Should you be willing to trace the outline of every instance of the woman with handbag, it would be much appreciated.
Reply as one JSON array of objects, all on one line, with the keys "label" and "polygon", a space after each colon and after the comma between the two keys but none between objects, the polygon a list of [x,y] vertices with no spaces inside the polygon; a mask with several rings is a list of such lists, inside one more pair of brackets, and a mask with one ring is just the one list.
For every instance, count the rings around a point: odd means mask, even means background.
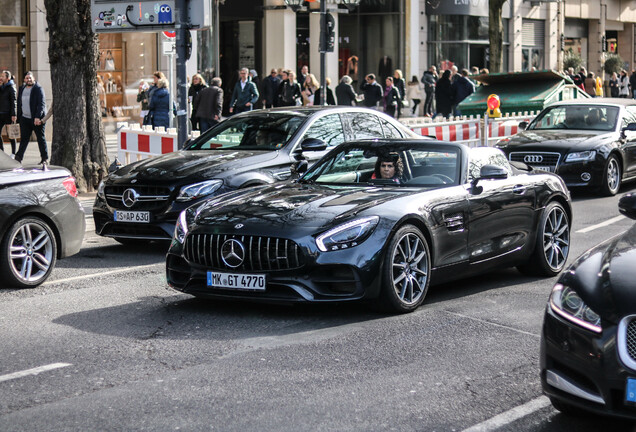
[{"label": "woman with handbag", "polygon": [[[20,133],[20,129],[17,123],[16,110],[16,90],[14,82],[12,78],[11,72],[5,70],[0,73],[0,130],[1,132],[6,124],[7,133],[11,146],[11,153],[13,158],[15,156],[17,143],[16,138],[19,139]],[[0,150],[4,151],[3,139],[0,132]]]}]

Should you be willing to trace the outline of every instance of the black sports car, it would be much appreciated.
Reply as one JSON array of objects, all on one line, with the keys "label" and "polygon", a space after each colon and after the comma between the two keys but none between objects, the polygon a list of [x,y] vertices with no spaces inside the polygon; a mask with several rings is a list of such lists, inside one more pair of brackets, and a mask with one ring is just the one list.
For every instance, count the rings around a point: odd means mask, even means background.
[{"label": "black sports car", "polygon": [[53,269],[57,259],[73,255],[79,251],[84,237],[86,223],[84,211],[77,197],[75,181],[68,170],[61,167],[23,167],[8,156],[0,151],[0,287],[5,288],[11,287],[28,288],[34,287],[44,282],[48,277]]},{"label": "black sports car", "polygon": [[536,274],[553,275],[561,270],[568,256],[571,209],[568,190],[558,176],[544,172],[534,173],[526,165],[512,166],[499,150],[487,147],[470,149],[466,146],[435,141],[376,140],[342,144],[330,152],[297,181],[229,193],[193,206],[181,213],[167,257],[167,281],[177,290],[203,297],[248,298],[275,301],[329,301],[375,299],[382,307],[401,312],[411,311],[422,303],[430,283],[440,283],[497,267],[514,266]]},{"label": "black sports car", "polygon": [[[527,129],[510,138],[499,141],[497,147],[503,150],[511,161],[521,161],[535,168],[557,173],[563,178],[568,187],[588,187],[596,189],[603,195],[613,195],[617,193],[622,181],[636,177],[636,101],[632,99],[603,98],[561,101],[546,108],[528,125]],[[525,122],[521,122],[520,127],[526,127]]]},{"label": "black sports car", "polygon": [[[594,412],[636,420],[636,294],[636,224],[631,229],[587,251],[562,273],[552,291],[545,314],[541,344],[541,377],[543,389],[557,409],[566,413]],[[636,194],[628,194],[619,201],[619,211],[632,219],[636,219]]]},{"label": "black sports car", "polygon": [[324,155],[326,151],[347,140],[373,138],[405,138],[418,136],[391,117],[368,108],[338,107],[285,108],[253,111],[230,117],[188,144],[184,150],[156,157],[125,166],[109,176],[100,186],[93,211],[97,234],[114,238],[122,243],[141,239],[170,240],[179,214],[183,209],[205,198],[241,188],[272,183],[291,178],[290,166],[302,160],[312,163]]}]

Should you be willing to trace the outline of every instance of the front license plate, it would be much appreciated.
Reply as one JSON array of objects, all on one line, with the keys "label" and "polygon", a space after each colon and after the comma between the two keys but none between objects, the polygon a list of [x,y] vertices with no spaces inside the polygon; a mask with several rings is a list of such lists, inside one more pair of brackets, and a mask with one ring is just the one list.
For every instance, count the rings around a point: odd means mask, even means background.
[{"label": "front license plate", "polygon": [[150,213],[147,211],[114,211],[114,221],[119,222],[144,223],[150,223]]},{"label": "front license plate", "polygon": [[265,291],[266,287],[266,276],[263,274],[237,274],[217,272],[207,271],[207,285],[211,287],[229,289],[246,290]]},{"label": "front license plate", "polygon": [[627,381],[625,399],[626,397],[626,402],[632,403],[636,403],[636,379],[632,378],[628,378]]},{"label": "front license plate", "polygon": [[543,170],[549,172],[554,172],[554,169],[550,166],[534,166],[533,168],[536,170]]}]

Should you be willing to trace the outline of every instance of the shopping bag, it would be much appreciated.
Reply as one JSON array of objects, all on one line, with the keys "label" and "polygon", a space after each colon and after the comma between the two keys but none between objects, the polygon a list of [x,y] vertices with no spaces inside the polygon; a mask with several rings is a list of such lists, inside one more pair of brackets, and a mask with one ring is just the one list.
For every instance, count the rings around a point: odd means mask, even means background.
[{"label": "shopping bag", "polygon": [[7,134],[9,138],[10,139],[14,139],[19,140],[20,138],[20,126],[21,125],[13,123],[15,124],[10,124],[6,125],[7,130]]}]

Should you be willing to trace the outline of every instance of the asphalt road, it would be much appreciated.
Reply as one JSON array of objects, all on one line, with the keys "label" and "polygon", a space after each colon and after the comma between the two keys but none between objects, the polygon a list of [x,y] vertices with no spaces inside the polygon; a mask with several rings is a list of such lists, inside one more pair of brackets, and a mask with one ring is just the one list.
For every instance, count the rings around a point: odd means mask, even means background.
[{"label": "asphalt road", "polygon": [[[81,253],[59,262],[50,280],[34,290],[0,289],[0,431],[400,431],[632,431],[632,425],[601,418],[569,418],[555,411],[541,392],[538,371],[539,338],[543,314],[554,279],[528,278],[510,269],[430,289],[426,303],[414,313],[399,316],[381,315],[359,304],[316,306],[275,306],[244,303],[202,301],[167,289],[164,273],[165,245],[131,248],[88,232]],[[571,260],[590,247],[629,228],[633,221],[618,217],[617,202],[621,194],[636,188],[633,184],[623,188],[617,197],[603,198],[575,193]],[[87,209],[91,207],[90,197],[83,197]]]}]

